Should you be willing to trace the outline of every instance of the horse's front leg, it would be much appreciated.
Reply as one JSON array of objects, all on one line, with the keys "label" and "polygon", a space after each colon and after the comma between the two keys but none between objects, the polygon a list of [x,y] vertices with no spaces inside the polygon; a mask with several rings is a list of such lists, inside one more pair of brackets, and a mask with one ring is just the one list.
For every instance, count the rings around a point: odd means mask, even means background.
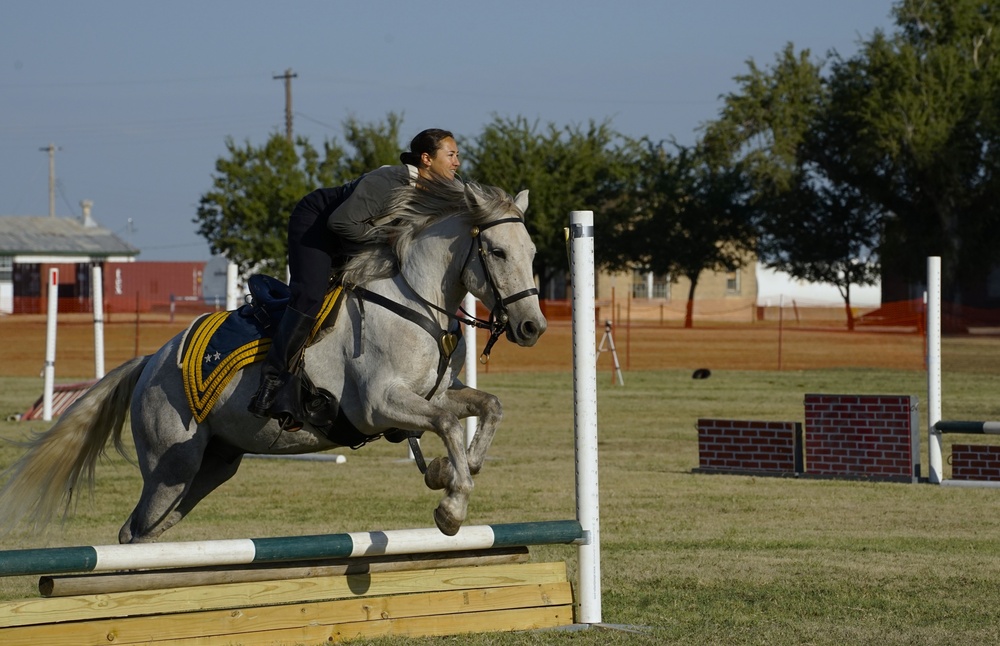
[{"label": "horse's front leg", "polygon": [[[502,419],[503,412],[499,399],[491,394],[468,387],[457,382],[444,393],[442,406],[459,418],[478,417],[477,430],[467,450],[467,457],[470,474],[475,475],[481,471],[497,429]],[[434,480],[427,483],[431,488],[444,488],[444,483],[436,475]],[[445,470],[448,465],[439,465],[439,469]]]},{"label": "horse's front leg", "polygon": [[[408,391],[397,391],[389,394],[386,399],[387,410],[391,411],[391,424],[401,428],[434,432],[440,437],[447,451],[450,467],[444,471],[442,486],[433,488],[445,488],[446,494],[433,514],[436,525],[446,535],[455,535],[467,516],[468,502],[474,485],[469,469],[466,450],[464,427],[457,416],[446,408],[439,407]],[[439,463],[440,457],[431,463]]]}]

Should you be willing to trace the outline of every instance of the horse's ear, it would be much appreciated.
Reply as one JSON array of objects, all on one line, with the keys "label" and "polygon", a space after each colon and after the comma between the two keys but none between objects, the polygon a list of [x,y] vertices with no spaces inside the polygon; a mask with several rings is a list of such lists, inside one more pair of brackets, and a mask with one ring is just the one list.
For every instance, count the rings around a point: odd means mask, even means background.
[{"label": "horse's ear", "polygon": [[528,196],[529,192],[527,189],[519,192],[514,199],[515,206],[517,206],[524,215],[527,211],[528,205]]},{"label": "horse's ear", "polygon": [[465,199],[470,209],[477,211],[483,207],[483,200],[482,196],[478,191],[474,189],[472,184],[468,183],[464,187]]}]

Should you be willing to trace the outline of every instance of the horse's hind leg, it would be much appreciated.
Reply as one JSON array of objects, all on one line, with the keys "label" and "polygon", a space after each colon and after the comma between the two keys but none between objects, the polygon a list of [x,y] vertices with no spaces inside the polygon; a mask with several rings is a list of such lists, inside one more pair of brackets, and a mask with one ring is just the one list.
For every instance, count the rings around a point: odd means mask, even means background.
[{"label": "horse's hind leg", "polygon": [[[153,541],[185,517],[202,499],[235,474],[240,464],[242,455],[224,450],[214,442],[210,442],[200,457],[186,455],[181,459],[177,459],[183,451],[178,451],[176,456],[162,456],[151,478],[144,473],[144,486],[140,501],[119,532],[119,543],[136,543]],[[169,482],[164,480],[163,476],[169,477]]]}]

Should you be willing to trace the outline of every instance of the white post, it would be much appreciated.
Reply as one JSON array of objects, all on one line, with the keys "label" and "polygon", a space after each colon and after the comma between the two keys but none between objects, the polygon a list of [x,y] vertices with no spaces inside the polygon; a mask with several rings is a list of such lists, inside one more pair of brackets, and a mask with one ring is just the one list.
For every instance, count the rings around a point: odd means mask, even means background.
[{"label": "white post", "polygon": [[570,259],[572,278],[572,322],[573,344],[575,451],[576,462],[577,516],[584,532],[584,542],[579,547],[579,619],[581,623],[592,624],[601,623],[601,591],[597,425],[596,327],[593,211],[572,211],[570,215]]},{"label": "white post", "polygon": [[[476,327],[472,325],[464,325],[464,334],[466,346],[464,384],[471,388],[477,388],[477,372],[478,368]],[[478,427],[478,417],[467,417],[466,422],[466,445],[470,446]],[[476,297],[468,292],[463,303],[464,310],[474,317],[476,312]]]},{"label": "white post", "polygon": [[238,266],[234,263],[230,261],[227,265],[226,280],[226,311],[231,311],[235,310],[239,307],[238,280]]},{"label": "white post", "polygon": [[43,407],[43,421],[52,421],[52,407],[54,384],[54,366],[56,350],[56,329],[58,310],[58,296],[59,274],[58,268],[50,268],[48,286],[48,302],[46,348],[44,372]]},{"label": "white post", "polygon": [[94,263],[91,268],[91,294],[93,311],[94,331],[95,363],[95,377],[100,380],[105,374],[104,318],[103,313],[103,290],[102,267],[99,263]]},{"label": "white post", "polygon": [[928,414],[929,464],[929,482],[940,485],[943,477],[941,433],[935,430],[934,426],[942,417],[941,366],[941,257],[932,256],[927,259],[926,325],[927,345]]}]

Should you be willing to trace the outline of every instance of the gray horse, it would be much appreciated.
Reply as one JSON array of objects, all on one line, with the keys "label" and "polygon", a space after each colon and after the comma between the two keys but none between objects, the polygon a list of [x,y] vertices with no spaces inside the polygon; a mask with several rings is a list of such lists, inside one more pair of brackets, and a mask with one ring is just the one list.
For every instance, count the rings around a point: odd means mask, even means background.
[{"label": "gray horse", "polygon": [[[433,516],[442,533],[455,535],[466,518],[474,475],[480,471],[502,416],[500,403],[494,395],[465,386],[458,378],[466,349],[457,331],[461,299],[470,291],[490,309],[491,343],[502,333],[521,346],[533,346],[547,326],[539,305],[531,266],[535,250],[523,223],[527,191],[512,198],[500,189],[474,184],[435,184],[397,189],[379,228],[391,244],[370,246],[349,262],[342,279],[349,288],[334,325],[322,331],[305,352],[303,363],[308,379],[340,401],[340,414],[366,437],[375,438],[393,429],[438,434],[448,453],[431,461],[424,475],[426,486],[445,492]],[[246,409],[259,381],[258,363],[241,370],[199,423],[185,396],[179,357],[185,335],[180,334],[153,355],[135,358],[111,371],[74,403],[50,429],[29,440],[27,453],[7,471],[8,480],[0,493],[0,528],[24,521],[38,531],[59,512],[67,514],[81,478],[93,486],[95,466],[110,438],[123,454],[122,428],[129,413],[138,464],[144,482],[140,499],[119,533],[119,543],[151,542],[191,511],[197,503],[236,473],[244,453],[300,454],[340,447],[328,434],[307,423],[299,430],[282,430],[276,421],[253,418]],[[478,431],[467,449],[462,418],[479,416]]]}]

